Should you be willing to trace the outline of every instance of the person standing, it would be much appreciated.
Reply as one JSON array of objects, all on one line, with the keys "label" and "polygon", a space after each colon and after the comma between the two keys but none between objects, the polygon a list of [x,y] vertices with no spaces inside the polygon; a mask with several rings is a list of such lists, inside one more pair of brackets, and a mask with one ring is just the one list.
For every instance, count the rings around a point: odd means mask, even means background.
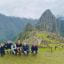
[{"label": "person standing", "polygon": [[11,48],[12,54],[16,55],[16,44],[12,44]]},{"label": "person standing", "polygon": [[11,54],[11,51],[12,41],[7,41],[4,46],[5,48],[6,53]]},{"label": "person standing", "polygon": [[22,43],[21,43],[19,39],[18,42],[16,44],[16,54],[22,55],[21,54]]},{"label": "person standing", "polygon": [[24,55],[28,55],[29,53],[29,45],[26,43],[24,43],[22,47],[22,51]]},{"label": "person standing", "polygon": [[32,54],[37,54],[38,52],[38,46],[36,44],[32,44],[31,49]]},{"label": "person standing", "polygon": [[4,44],[1,43],[0,48],[0,55],[3,56],[5,55],[5,51]]}]

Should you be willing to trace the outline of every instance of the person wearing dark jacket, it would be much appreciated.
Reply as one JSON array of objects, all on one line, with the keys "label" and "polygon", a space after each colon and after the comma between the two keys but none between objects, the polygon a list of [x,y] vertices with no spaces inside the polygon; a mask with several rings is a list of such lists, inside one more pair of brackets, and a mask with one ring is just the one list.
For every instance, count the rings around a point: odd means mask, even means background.
[{"label": "person wearing dark jacket", "polygon": [[33,54],[37,54],[38,52],[38,46],[36,45],[32,45],[31,47],[31,51]]},{"label": "person wearing dark jacket", "polygon": [[16,54],[22,55],[21,54],[22,43],[21,43],[19,39],[18,42],[16,44]]},{"label": "person wearing dark jacket", "polygon": [[5,49],[11,49],[12,42],[6,42],[5,45]]},{"label": "person wearing dark jacket", "polygon": [[26,55],[30,54],[29,53],[29,45],[26,43],[24,43],[22,47],[22,52]]},{"label": "person wearing dark jacket", "polygon": [[5,51],[4,44],[1,44],[0,47],[0,55],[3,56],[5,55]]},{"label": "person wearing dark jacket", "polygon": [[4,45],[6,53],[11,54],[11,49],[12,43],[10,42],[6,42],[8,43],[4,43],[6,44]]}]

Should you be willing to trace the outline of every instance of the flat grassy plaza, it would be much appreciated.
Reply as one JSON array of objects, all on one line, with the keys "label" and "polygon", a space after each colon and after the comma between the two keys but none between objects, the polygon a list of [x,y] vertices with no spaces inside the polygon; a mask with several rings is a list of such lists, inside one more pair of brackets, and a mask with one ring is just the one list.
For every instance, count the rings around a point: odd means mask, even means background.
[{"label": "flat grassy plaza", "polygon": [[0,64],[64,64],[64,48],[57,48],[57,50],[52,49],[54,50],[51,52],[51,50],[47,48],[40,48],[38,54],[36,55],[29,54],[28,56],[23,56],[25,55],[18,56],[20,55],[16,56],[7,54],[3,57],[0,57]]}]

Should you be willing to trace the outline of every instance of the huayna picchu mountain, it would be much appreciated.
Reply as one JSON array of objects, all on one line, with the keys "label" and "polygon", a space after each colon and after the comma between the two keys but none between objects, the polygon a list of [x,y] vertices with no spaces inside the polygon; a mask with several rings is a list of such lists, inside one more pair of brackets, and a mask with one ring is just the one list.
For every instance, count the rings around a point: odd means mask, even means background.
[{"label": "huayna picchu mountain", "polygon": [[37,24],[36,23],[36,27],[40,29],[41,30],[47,31],[50,32],[57,32],[57,22],[56,18],[50,10],[49,9],[45,11],[40,18]]}]

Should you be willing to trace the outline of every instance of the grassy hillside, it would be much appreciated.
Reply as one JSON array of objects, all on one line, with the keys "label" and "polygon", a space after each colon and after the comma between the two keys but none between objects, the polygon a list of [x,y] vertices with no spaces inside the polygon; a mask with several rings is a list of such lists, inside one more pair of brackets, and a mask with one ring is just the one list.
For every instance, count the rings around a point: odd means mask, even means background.
[{"label": "grassy hillside", "polygon": [[36,37],[40,38],[45,41],[49,43],[62,43],[63,41],[59,36],[53,33],[41,32],[43,33],[38,33],[37,32]]},{"label": "grassy hillside", "polygon": [[37,41],[39,43],[44,44],[42,43],[54,44],[63,43],[64,42],[64,38],[61,37],[54,33],[47,32],[43,31],[30,31],[32,32],[28,31],[24,33],[23,34],[21,38],[20,36],[20,40],[24,39],[23,40],[24,42],[24,40],[29,42],[30,43],[35,43]]}]

